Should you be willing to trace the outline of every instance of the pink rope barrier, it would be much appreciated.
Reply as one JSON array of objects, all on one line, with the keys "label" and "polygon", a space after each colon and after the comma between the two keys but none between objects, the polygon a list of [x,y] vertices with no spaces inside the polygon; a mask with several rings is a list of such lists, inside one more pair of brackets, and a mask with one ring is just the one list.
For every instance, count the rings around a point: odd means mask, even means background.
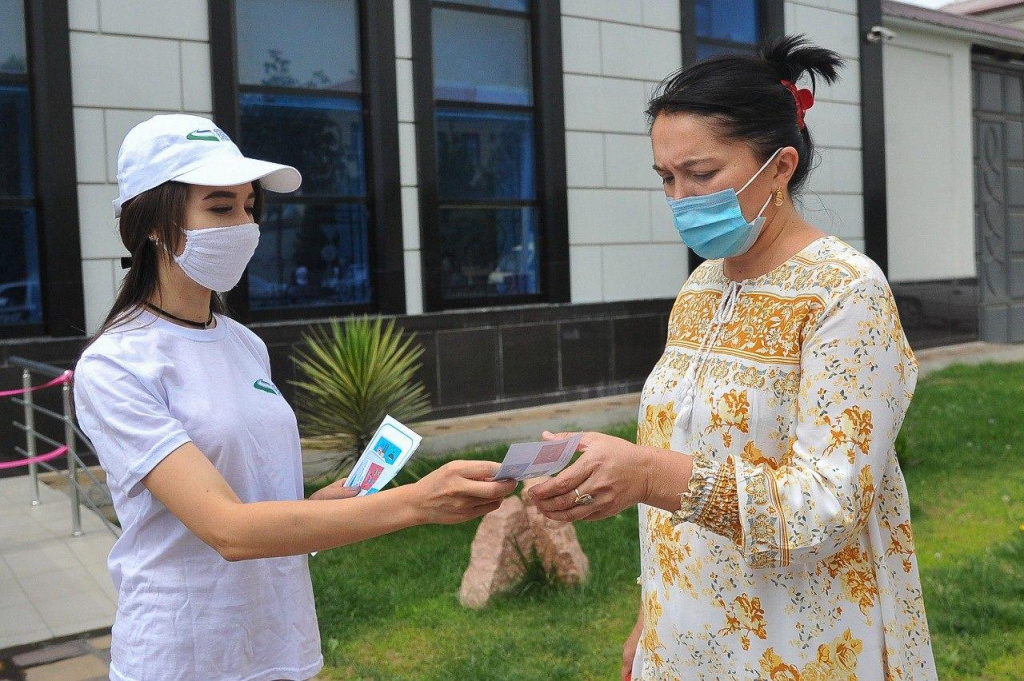
[{"label": "pink rope barrier", "polygon": [[44,384],[27,388],[12,390],[0,391],[0,398],[22,395],[26,393],[32,392],[63,384],[69,381],[73,374],[72,370],[68,370],[56,378]]},{"label": "pink rope barrier", "polygon": [[0,462],[0,470],[9,469],[34,463],[39,463],[49,461],[62,455],[68,451],[68,446],[61,446],[61,447],[45,454],[21,460],[8,462]]}]

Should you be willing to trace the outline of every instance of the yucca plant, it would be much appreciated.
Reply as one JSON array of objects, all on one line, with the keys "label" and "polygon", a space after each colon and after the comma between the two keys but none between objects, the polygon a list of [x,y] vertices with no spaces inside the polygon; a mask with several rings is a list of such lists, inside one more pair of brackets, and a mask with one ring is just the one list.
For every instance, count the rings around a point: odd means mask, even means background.
[{"label": "yucca plant", "polygon": [[305,434],[317,439],[319,445],[339,450],[339,459],[328,475],[336,478],[353,464],[384,417],[389,414],[407,425],[426,415],[430,411],[429,397],[422,382],[413,380],[424,348],[415,341],[415,335],[395,328],[394,319],[385,325],[380,317],[372,320],[365,316],[312,327],[303,335],[304,343],[292,355],[300,380],[295,380],[297,413]]}]

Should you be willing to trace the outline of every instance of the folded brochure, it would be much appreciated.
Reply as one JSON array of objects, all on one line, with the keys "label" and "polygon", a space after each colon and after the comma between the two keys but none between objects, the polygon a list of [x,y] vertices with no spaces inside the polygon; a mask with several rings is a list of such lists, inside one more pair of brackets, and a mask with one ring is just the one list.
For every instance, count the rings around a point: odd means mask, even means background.
[{"label": "folded brochure", "polygon": [[545,475],[555,475],[567,466],[578,449],[582,434],[578,434],[570,438],[540,442],[518,443],[511,445],[498,471],[494,477],[499,480],[504,479],[524,480]]},{"label": "folded brochure", "polygon": [[359,496],[377,492],[393,479],[411,457],[421,442],[422,437],[392,417],[386,416],[352,470],[345,483],[347,487],[359,487]]}]

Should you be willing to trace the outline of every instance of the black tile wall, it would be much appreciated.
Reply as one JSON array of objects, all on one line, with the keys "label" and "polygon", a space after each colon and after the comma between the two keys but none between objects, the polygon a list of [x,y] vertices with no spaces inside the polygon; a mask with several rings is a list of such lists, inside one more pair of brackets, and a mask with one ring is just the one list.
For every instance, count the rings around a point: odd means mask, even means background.
[{"label": "black tile wall", "polygon": [[559,359],[557,325],[552,323],[539,323],[541,324],[508,326],[501,329],[502,391],[503,396],[520,396],[532,394],[543,394],[556,392],[559,387]]}]

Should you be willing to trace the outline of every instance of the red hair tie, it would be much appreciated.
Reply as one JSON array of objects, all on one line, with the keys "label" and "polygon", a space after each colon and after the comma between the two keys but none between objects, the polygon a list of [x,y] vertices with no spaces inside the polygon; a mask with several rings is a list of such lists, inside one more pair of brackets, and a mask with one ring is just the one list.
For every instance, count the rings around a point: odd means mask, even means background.
[{"label": "red hair tie", "polygon": [[781,84],[787,88],[793,96],[796,104],[798,126],[802,131],[805,127],[804,117],[806,110],[812,108],[814,102],[814,96],[811,90],[804,88],[798,90],[794,83],[787,80],[781,80]]}]

